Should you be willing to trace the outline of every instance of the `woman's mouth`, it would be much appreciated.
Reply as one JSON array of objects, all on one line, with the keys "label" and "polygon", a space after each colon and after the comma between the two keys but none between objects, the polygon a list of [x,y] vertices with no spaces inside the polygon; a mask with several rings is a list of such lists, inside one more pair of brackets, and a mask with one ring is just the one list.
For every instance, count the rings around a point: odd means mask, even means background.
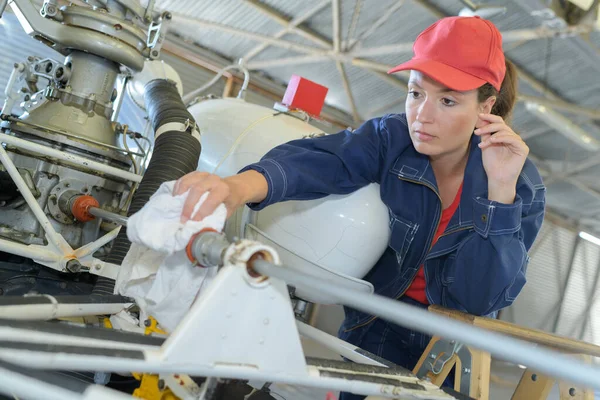
[{"label": "woman's mouth", "polygon": [[417,139],[422,142],[427,142],[432,140],[435,139],[435,136],[429,134],[421,131],[416,130],[414,133]]}]

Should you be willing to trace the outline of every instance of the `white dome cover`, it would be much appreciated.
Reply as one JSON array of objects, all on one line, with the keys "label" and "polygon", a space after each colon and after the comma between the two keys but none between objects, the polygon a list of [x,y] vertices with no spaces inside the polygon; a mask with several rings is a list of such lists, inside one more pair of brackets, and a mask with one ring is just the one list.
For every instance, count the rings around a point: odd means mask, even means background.
[{"label": "white dome cover", "polygon": [[[238,237],[252,238],[273,246],[279,253],[283,264],[315,275],[336,285],[351,286],[355,289],[372,292],[372,285],[360,279],[368,272],[383,253],[389,242],[389,220],[387,208],[380,199],[379,185],[371,184],[349,195],[331,195],[321,199],[304,201],[288,201],[272,205],[258,212],[245,207],[234,214],[227,223],[226,232],[229,238]],[[202,149],[198,170],[214,173],[224,177],[235,174],[243,167],[258,160],[271,149],[277,145],[315,133],[321,133],[318,129],[301,120],[268,108],[248,103],[239,99],[229,98],[199,102],[189,109],[201,131]],[[326,293],[315,293],[297,290],[296,294],[303,299],[321,303],[333,303]]]}]

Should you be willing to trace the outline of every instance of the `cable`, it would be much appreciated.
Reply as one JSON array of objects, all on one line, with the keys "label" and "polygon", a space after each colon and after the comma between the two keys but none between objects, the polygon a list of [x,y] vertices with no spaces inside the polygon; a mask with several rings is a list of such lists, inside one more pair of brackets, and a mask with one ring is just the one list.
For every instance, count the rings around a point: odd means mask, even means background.
[{"label": "cable", "polygon": [[[136,162],[134,157],[131,152],[127,144],[127,137],[128,125],[123,125],[123,130],[122,134],[123,144],[132,162],[135,174],[138,175],[139,169]],[[130,190],[129,194],[122,208],[121,209],[121,213],[127,210],[132,200],[134,194],[138,186],[138,182],[134,182]]]},{"label": "cable", "polygon": [[241,65],[234,65],[236,64],[227,66],[218,72],[218,74],[210,81],[204,85],[183,96],[183,101],[188,107],[192,101],[200,94],[212,86],[223,76],[225,72],[232,69],[236,69],[241,70],[244,74],[244,81],[240,90],[238,93],[237,98],[244,99],[245,97],[245,93],[247,89],[250,77],[248,69]]}]

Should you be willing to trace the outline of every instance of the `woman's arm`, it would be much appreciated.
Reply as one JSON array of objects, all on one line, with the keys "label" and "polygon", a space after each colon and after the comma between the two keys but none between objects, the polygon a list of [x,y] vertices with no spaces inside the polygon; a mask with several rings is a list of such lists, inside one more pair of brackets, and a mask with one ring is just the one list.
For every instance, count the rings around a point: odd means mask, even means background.
[{"label": "woman's arm", "polygon": [[442,301],[444,306],[465,311],[477,315],[486,315],[512,304],[526,282],[525,274],[529,259],[528,253],[542,225],[545,211],[545,189],[532,163],[527,162],[517,188],[515,200],[512,204],[505,204],[480,197],[475,199],[472,218],[476,229],[457,251],[455,257],[450,259],[444,267],[444,272],[449,279],[444,280],[449,283],[443,287]]},{"label": "woman's arm", "polygon": [[[390,135],[385,117],[370,120],[354,131],[345,130],[335,134],[309,139],[299,139],[278,146],[267,153],[259,162],[245,167],[241,172],[252,170],[259,172],[265,177],[268,183],[268,191],[265,200],[249,204],[254,210],[259,210],[271,204],[288,200],[307,200],[319,198],[332,194],[345,194],[353,192],[366,185],[380,180],[380,174],[390,142]],[[393,123],[402,123],[395,119]]]},{"label": "woman's arm", "polygon": [[[245,167],[236,175],[223,179],[217,176],[203,172],[195,172],[182,177],[175,187],[174,194],[178,195],[190,190],[182,216],[182,220],[189,219],[196,203],[205,192],[211,193],[193,218],[199,220],[208,215],[221,203],[225,203],[230,216],[236,208],[246,204],[257,210],[274,203],[289,200],[304,200],[320,198],[330,194],[347,194],[380,179],[380,173],[390,141],[390,135],[385,117],[370,120],[354,131],[345,130],[335,134],[309,139],[298,139],[278,146],[271,150],[258,162]],[[393,118],[391,123],[406,125],[403,119]]]}]

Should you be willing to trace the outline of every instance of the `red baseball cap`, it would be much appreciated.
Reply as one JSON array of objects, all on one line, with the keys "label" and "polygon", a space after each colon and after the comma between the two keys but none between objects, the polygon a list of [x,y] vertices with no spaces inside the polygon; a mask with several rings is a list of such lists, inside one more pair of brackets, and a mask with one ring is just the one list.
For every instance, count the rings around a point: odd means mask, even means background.
[{"label": "red baseball cap", "polygon": [[502,36],[498,29],[490,21],[476,17],[448,17],[440,19],[422,32],[415,41],[413,47],[414,55],[412,59],[391,69],[388,73],[392,73],[404,70],[417,70],[448,87],[453,90],[464,91],[473,90],[488,82],[499,91],[506,72],[505,59],[502,48]]}]

